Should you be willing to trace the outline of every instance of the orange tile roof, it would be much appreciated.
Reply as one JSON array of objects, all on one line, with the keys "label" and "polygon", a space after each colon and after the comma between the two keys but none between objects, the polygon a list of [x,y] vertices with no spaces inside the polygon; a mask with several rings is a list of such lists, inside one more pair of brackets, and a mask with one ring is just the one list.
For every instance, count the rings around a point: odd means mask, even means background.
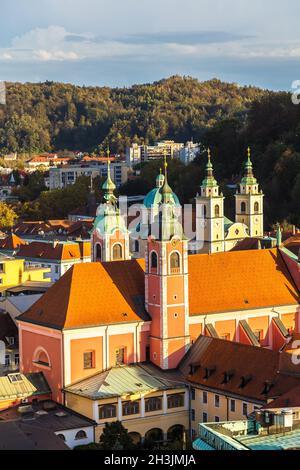
[{"label": "orange tile roof", "polygon": [[[205,314],[227,311],[235,311],[248,309],[297,304],[299,299],[299,294],[277,249],[267,250],[232,252],[209,255],[195,255],[189,256],[189,291],[190,315]],[[126,319],[139,318],[144,315],[143,307],[144,299],[144,259],[106,263],[86,263],[75,265],[72,269],[73,276],[68,272],[42,298],[34,309],[24,314],[23,319],[29,318],[33,321],[55,324],[60,328],[72,325],[72,327],[91,324],[113,323],[120,318],[126,305],[130,305],[131,313]],[[73,297],[73,306],[80,304],[81,310],[68,309],[68,322],[64,323],[65,309],[59,307],[56,303],[56,298],[61,298],[63,303],[69,305],[69,296]],[[110,299],[115,297],[119,299],[111,315]],[[40,302],[47,314],[42,317],[37,314]],[[86,309],[91,313],[86,315]],[[95,300],[99,299],[99,306]]]},{"label": "orange tile roof", "polygon": [[[281,356],[287,354],[276,351],[214,338],[209,338],[200,336],[181,363],[180,367],[183,372],[188,370],[187,377],[192,383],[221,392],[232,394],[258,401],[265,402],[269,399],[276,398],[296,386],[300,384],[300,376],[295,377],[290,370],[281,369]],[[263,393],[266,381],[272,385],[268,393]],[[194,367],[194,371],[189,370],[189,362]],[[243,388],[241,385],[243,376],[246,380]],[[224,383],[224,374],[227,373],[227,382]],[[211,371],[207,377],[207,369]],[[193,348],[197,352],[193,355]],[[286,358],[290,361],[290,357]]]},{"label": "orange tile roof", "polygon": [[14,250],[21,246],[22,245],[26,245],[26,242],[16,235],[14,234],[10,234],[4,239],[0,241],[0,251],[1,249],[6,250]]},{"label": "orange tile roof", "polygon": [[189,291],[190,311],[191,315],[239,310],[243,310],[284,305],[290,305],[299,303],[299,295],[279,250],[273,249],[228,252],[209,255],[195,255],[189,256]]},{"label": "orange tile roof", "polygon": [[264,409],[288,408],[300,408],[300,385],[293,388],[284,394],[280,397],[273,401],[271,403],[264,407]]},{"label": "orange tile roof", "polygon": [[[131,322],[149,318],[143,311],[139,316],[137,307],[141,280],[140,270],[143,278],[143,271],[138,261],[133,260],[122,263],[82,263],[73,265],[30,309],[19,317],[19,319],[60,329],[66,329],[105,324]],[[131,282],[125,278],[129,272],[131,277]]]},{"label": "orange tile roof", "polygon": [[64,261],[81,258],[81,253],[80,248],[78,243],[63,243],[55,242],[57,243],[48,242],[50,243],[44,242],[35,241],[23,246],[22,245],[18,253],[18,257],[25,258],[32,258],[36,259]]}]

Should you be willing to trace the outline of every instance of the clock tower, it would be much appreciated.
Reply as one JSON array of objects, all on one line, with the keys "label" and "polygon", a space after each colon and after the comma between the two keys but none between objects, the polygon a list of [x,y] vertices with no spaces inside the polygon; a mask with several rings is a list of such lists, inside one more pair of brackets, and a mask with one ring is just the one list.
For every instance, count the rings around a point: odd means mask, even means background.
[{"label": "clock tower", "polygon": [[223,194],[219,192],[219,186],[213,175],[213,166],[211,162],[211,156],[210,149],[208,149],[208,161],[206,167],[206,176],[201,185],[201,195],[196,197],[196,227],[197,251],[205,253],[215,253],[224,251],[224,199]]},{"label": "clock tower", "polygon": [[188,241],[184,235],[182,226],[178,218],[178,208],[174,203],[173,193],[168,183],[167,176],[167,165],[165,161],[165,177],[163,185],[160,190],[162,198],[159,204],[159,211],[151,228],[151,234],[148,238],[145,254],[145,301],[146,309],[151,317],[150,336],[150,358],[153,363],[164,370],[176,368],[190,346],[189,325],[188,273]]},{"label": "clock tower", "polygon": [[263,192],[259,189],[259,185],[253,173],[253,167],[251,159],[251,151],[248,146],[247,153],[247,160],[244,169],[244,175],[240,183],[235,197],[236,203],[236,222],[245,224],[248,228],[250,237],[263,237],[264,233],[263,220],[263,200],[264,196]]}]

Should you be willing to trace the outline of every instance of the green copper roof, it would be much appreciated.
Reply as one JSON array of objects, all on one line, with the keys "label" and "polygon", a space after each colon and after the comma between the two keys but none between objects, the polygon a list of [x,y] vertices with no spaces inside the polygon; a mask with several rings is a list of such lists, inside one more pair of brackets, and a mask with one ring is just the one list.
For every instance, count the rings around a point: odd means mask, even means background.
[{"label": "green copper roof", "polygon": [[241,184],[248,185],[252,185],[257,184],[257,180],[254,176],[253,171],[253,167],[251,159],[251,151],[249,147],[248,148],[247,153],[248,151],[248,156],[247,160],[245,164],[245,171],[244,176],[241,181]]},{"label": "green copper roof", "polygon": [[206,167],[206,176],[202,183],[201,187],[206,188],[204,187],[209,187],[209,188],[217,186],[218,184],[214,177],[213,172],[213,166],[211,162],[211,155],[210,150],[209,148],[207,152],[208,154],[208,161]]}]

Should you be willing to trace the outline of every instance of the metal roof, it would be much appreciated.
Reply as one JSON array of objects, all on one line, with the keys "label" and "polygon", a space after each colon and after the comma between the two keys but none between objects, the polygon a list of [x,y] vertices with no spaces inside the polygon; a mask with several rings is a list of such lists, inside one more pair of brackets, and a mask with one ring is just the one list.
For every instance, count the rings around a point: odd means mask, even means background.
[{"label": "metal roof", "polygon": [[164,375],[157,372],[155,368],[152,369],[145,365],[136,364],[127,366],[118,366],[80,381],[65,388],[65,391],[79,395],[88,397],[92,399],[104,399],[106,398],[149,393],[159,390],[164,390],[179,387],[183,388],[182,378],[180,382],[177,376],[171,379],[169,374]]},{"label": "metal roof", "polygon": [[[0,400],[8,400],[22,398],[20,399],[26,398],[33,395],[38,395],[50,393],[50,389],[48,384],[42,373],[32,373],[24,375],[16,372],[6,376],[0,377]],[[10,377],[15,375],[20,375],[20,380],[13,382]]]}]

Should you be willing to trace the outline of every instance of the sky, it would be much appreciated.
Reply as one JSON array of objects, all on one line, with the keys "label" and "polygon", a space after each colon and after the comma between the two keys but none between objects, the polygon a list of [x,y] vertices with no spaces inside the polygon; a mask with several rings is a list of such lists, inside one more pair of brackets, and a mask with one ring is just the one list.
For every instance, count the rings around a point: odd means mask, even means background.
[{"label": "sky", "polygon": [[148,83],[177,74],[193,76],[201,81],[216,78],[226,81],[272,89],[291,89],[292,82],[300,79],[300,0],[108,0],[0,0],[0,81],[38,82],[48,80],[67,82],[83,85],[129,86],[138,83]]}]

